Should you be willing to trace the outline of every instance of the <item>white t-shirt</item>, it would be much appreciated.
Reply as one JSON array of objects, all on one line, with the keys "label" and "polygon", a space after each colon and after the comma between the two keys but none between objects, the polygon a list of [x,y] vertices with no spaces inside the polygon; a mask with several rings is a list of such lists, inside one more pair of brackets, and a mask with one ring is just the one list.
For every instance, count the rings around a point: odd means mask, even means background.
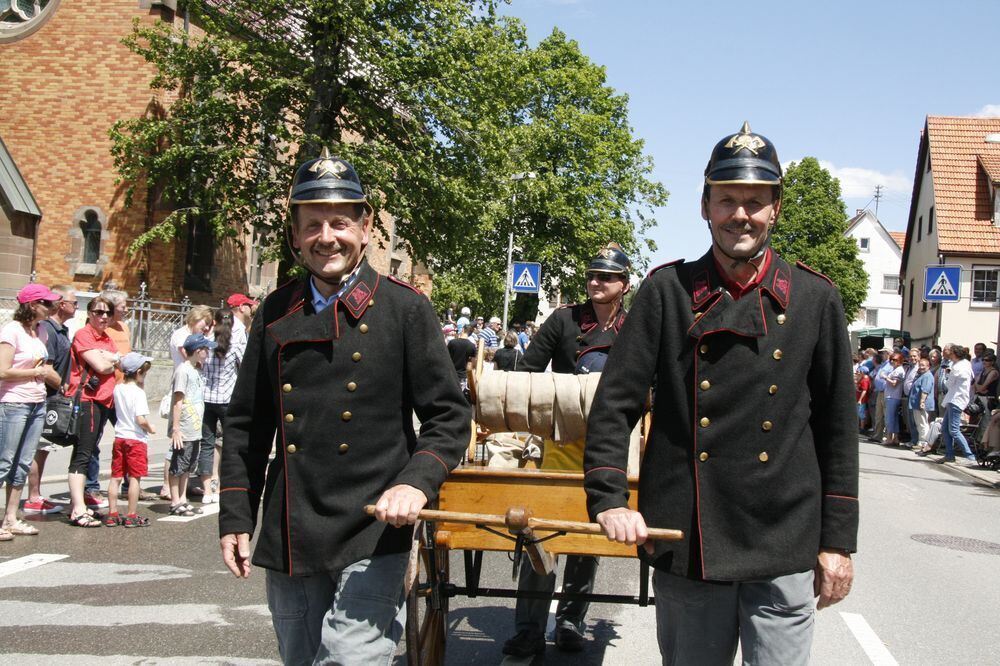
[{"label": "white t-shirt", "polygon": [[[45,327],[37,328],[37,337],[31,336],[20,322],[12,321],[0,328],[0,343],[9,344],[14,350],[12,369],[31,369],[45,363],[47,356],[46,343],[49,335]],[[46,400],[45,382],[41,379],[15,379],[0,382],[0,402],[29,403],[40,403]]]},{"label": "white t-shirt", "polygon": [[945,380],[946,395],[942,402],[943,405],[954,405],[957,409],[962,410],[969,404],[972,373],[971,363],[964,359],[952,364]]},{"label": "white t-shirt", "polygon": [[174,370],[182,363],[186,360],[180,353],[179,348],[183,346],[186,339],[191,333],[190,329],[185,325],[174,331],[170,337],[169,346],[170,355],[174,365]]},{"label": "white t-shirt", "polygon": [[143,389],[133,382],[126,382],[115,385],[114,394],[114,401],[117,420],[115,427],[115,437],[119,438],[137,440],[143,442],[148,442],[148,433],[136,424],[136,417],[141,416],[148,417],[149,411],[147,398]]}]

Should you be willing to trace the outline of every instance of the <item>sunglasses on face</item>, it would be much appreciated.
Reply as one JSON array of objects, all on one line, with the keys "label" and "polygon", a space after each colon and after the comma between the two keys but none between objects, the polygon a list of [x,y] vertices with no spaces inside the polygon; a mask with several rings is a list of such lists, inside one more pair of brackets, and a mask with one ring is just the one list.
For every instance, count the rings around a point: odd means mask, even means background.
[{"label": "sunglasses on face", "polygon": [[619,276],[615,274],[599,273],[588,273],[587,276],[588,281],[593,280],[604,283],[613,281],[617,280]]},{"label": "sunglasses on face", "polygon": [[40,299],[36,302],[40,303],[43,307],[50,308],[54,305],[54,301],[42,299]]},{"label": "sunglasses on face", "polygon": [[90,311],[90,313],[98,317],[110,316],[110,310],[95,310]]}]

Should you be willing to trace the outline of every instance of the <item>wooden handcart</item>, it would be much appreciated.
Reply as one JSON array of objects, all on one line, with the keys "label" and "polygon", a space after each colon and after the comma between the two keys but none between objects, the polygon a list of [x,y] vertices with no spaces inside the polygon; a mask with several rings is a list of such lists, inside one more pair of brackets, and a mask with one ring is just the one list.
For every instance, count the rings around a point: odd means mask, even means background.
[{"label": "wooden handcart", "polygon": [[[450,599],[461,596],[507,598],[543,596],[537,593],[517,592],[516,581],[523,557],[528,557],[537,573],[551,573],[557,555],[579,555],[636,558],[636,548],[607,540],[598,524],[588,522],[582,473],[524,469],[503,469],[487,467],[478,453],[486,434],[473,423],[473,436],[465,462],[451,473],[441,488],[435,508],[422,511],[414,535],[413,547],[406,579],[407,605],[406,643],[408,662],[413,666],[438,666],[444,663]],[[512,555],[514,588],[483,587],[480,583],[484,551],[508,552]],[[650,603],[648,564],[639,561],[639,595],[601,594],[572,595],[564,592],[556,592],[553,598],[645,606]],[[453,582],[449,566],[449,551],[463,551],[464,573],[462,583]],[[482,369],[482,343],[474,367],[469,370],[469,388],[474,400]],[[651,539],[682,540],[682,531],[650,528]],[[637,508],[638,476],[629,476],[630,508]]]}]

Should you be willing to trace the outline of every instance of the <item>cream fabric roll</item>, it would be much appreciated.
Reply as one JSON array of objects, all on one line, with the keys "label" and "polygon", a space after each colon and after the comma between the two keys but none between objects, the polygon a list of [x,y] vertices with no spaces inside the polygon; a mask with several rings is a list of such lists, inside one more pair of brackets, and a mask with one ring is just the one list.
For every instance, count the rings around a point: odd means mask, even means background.
[{"label": "cream fabric roll", "polygon": [[581,402],[581,384],[577,375],[559,374],[553,374],[556,396],[554,414],[555,412],[555,440],[579,440],[585,436],[586,428]]},{"label": "cream fabric roll", "polygon": [[506,396],[506,372],[498,371],[487,371],[482,374],[478,387],[477,402],[479,424],[484,428],[492,432],[505,432],[509,430],[506,426],[504,412],[504,403]]},{"label": "cream fabric roll", "polygon": [[533,434],[546,439],[552,439],[554,432],[554,416],[555,390],[552,373],[527,373],[530,378],[529,425],[529,431]]},{"label": "cream fabric roll", "polygon": [[531,385],[530,374],[522,372],[507,372],[506,385],[505,419],[508,429],[513,432],[529,432],[529,412]]}]

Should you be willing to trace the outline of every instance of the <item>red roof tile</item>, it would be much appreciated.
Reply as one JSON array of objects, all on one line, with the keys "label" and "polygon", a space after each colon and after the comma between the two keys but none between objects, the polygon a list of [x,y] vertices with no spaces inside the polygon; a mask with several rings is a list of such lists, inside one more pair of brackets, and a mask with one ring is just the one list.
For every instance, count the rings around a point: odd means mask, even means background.
[{"label": "red roof tile", "polygon": [[939,251],[943,253],[1000,253],[1000,229],[993,225],[988,179],[1000,173],[1000,143],[988,143],[985,139],[987,134],[1000,134],[1000,118],[983,118],[927,116],[931,171],[933,182]]},{"label": "red roof tile", "polygon": [[906,231],[889,231],[888,233],[893,239],[902,250],[905,244],[906,236]]}]

